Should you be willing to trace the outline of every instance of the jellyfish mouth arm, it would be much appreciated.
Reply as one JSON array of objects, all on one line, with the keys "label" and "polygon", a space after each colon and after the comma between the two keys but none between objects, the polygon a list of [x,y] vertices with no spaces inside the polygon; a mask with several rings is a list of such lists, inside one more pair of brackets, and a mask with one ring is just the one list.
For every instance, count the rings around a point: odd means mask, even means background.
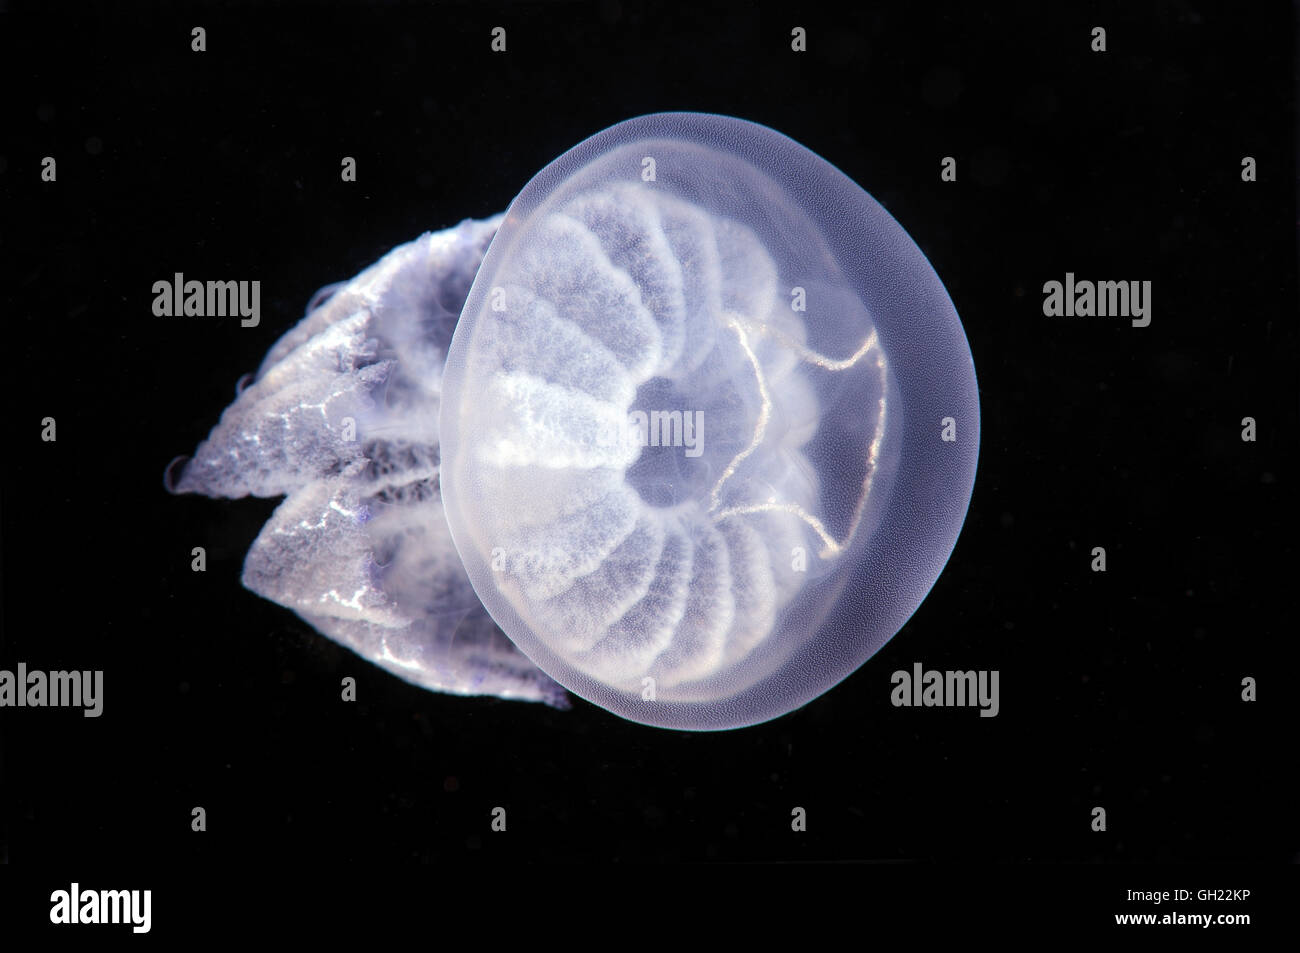
[{"label": "jellyfish mouth arm", "polygon": [[[534,701],[561,708],[569,706],[566,693],[504,638],[467,589],[458,561],[439,545],[440,503],[434,498],[385,503],[359,497],[354,479],[321,480],[290,495],[276,510],[247,554],[241,579],[248,589],[293,611],[318,631],[403,680],[428,690],[461,695],[489,695],[513,700]],[[436,600],[434,593],[453,593],[451,600]]]},{"label": "jellyfish mouth arm", "polygon": [[276,496],[289,493],[329,474],[345,472],[361,463],[360,447],[346,438],[347,419],[368,404],[369,396],[386,378],[391,369],[391,362],[375,362],[373,348],[369,345],[364,314],[332,326],[287,355],[270,376],[244,388],[170,488],[177,493],[196,493],[213,497]]},{"label": "jellyfish mouth arm", "polygon": [[567,708],[567,694],[500,633],[475,596],[446,529],[439,489],[438,419],[442,362],[463,301],[501,216],[425,235],[397,248],[355,278],[319,291],[308,314],[273,345],[252,383],[244,387],[168,489],[213,497],[286,496],[248,551],[241,579],[247,589],[293,611],[323,634],[406,681],[434,691],[534,701]]}]

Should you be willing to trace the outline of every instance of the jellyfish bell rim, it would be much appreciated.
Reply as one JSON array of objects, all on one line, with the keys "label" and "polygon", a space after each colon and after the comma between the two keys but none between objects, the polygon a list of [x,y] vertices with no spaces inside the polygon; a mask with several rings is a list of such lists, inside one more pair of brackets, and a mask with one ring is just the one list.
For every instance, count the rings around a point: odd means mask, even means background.
[{"label": "jellyfish bell rim", "polygon": [[[799,142],[765,125],[712,113],[660,112],[633,118],[603,129],[562,154],[530,179],[510,206],[472,284],[447,353],[438,421],[443,464],[440,480],[450,534],[475,591],[500,628],[540,668],[574,694],[625,719],[650,726],[689,731],[725,730],[764,723],[796,710],[834,688],[884,647],[916,612],[937,581],[956,546],[973,491],[979,444],[978,388],[969,343],[953,302],[930,262],[901,224],[852,178]],[[527,229],[518,228],[567,181],[611,150],[653,139],[679,140],[727,155],[775,182],[820,231],[844,278],[871,315],[891,367],[896,369],[895,394],[902,423],[887,426],[888,458],[897,475],[916,474],[920,488],[902,495],[897,478],[877,506],[874,528],[852,541],[848,564],[832,573],[833,600],[822,606],[811,631],[776,670],[725,698],[707,702],[642,701],[640,695],[614,688],[571,666],[548,646],[500,592],[484,553],[492,551],[458,505],[460,427],[458,417],[474,321],[483,309],[493,276]],[[966,411],[955,447],[937,446],[940,418]],[[915,532],[916,524],[938,525],[933,537]],[[776,631],[798,600],[781,615]],[[889,599],[868,597],[883,590]]]}]

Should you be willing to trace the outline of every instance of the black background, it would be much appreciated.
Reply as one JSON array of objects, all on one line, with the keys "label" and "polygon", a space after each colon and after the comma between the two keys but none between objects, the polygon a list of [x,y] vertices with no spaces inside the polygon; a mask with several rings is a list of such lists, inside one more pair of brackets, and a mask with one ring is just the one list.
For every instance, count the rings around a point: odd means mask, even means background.
[{"label": "black background", "polygon": [[[147,12],[12,9],[0,17],[0,259],[3,270],[3,667],[104,669],[105,711],[3,710],[2,831],[8,857],[239,863],[255,856],[348,860],[1294,860],[1300,847],[1295,820],[1295,628],[1296,240],[1293,27],[1286,5],[1106,5],[1071,10],[927,2],[822,14],[801,6],[671,7],[617,0],[601,4],[157,8]],[[962,316],[980,382],[983,441],[969,517],[944,575],[900,634],[846,682],[801,710],[763,726],[713,735],[642,728],[578,700],[573,710],[427,694],[365,663],[238,584],[243,556],[277,501],[168,497],[161,480],[169,459],[192,451],[317,286],[348,277],[418,233],[501,211],[534,173],[577,142],[619,120],[664,109],[720,112],[767,124],[825,156],[885,205],[929,257]],[[173,274],[262,280],[262,323],[153,317],[151,285]],[[890,673],[919,661],[934,669],[999,669],[1002,713],[891,707]],[[1070,271],[1082,278],[1153,282],[1153,323],[1143,330],[1116,319],[1043,317],[1041,285]],[[341,157],[357,157],[359,182],[340,182]],[[958,182],[940,182],[940,158],[958,158]],[[793,25],[807,27],[809,52],[790,52]],[[489,831],[490,810],[507,807],[508,833]],[[1090,572],[1092,546],[1107,547],[1108,572]],[[342,677],[358,679],[359,702],[340,702]],[[508,28],[508,53],[488,49],[495,25]],[[1259,702],[1240,700],[1242,677],[1259,679]],[[191,547],[207,547],[207,573],[190,571]],[[1094,25],[1108,29],[1108,52],[1089,51]],[[57,183],[39,181],[44,155],[58,159]],[[808,832],[790,831],[792,807],[808,809]],[[1258,442],[1240,441],[1242,417],[1258,420]],[[207,28],[207,53],[189,49],[194,25]],[[189,830],[194,805],[207,809],[207,833]],[[1245,155],[1258,159],[1258,182],[1240,181]],[[39,439],[44,416],[57,418],[57,443]],[[1107,809],[1108,831],[1090,830],[1092,807]]]}]

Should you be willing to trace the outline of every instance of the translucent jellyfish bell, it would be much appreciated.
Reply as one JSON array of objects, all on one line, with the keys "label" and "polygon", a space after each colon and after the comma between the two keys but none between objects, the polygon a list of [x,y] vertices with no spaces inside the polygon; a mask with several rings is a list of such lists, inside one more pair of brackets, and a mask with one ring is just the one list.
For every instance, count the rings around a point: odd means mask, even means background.
[{"label": "translucent jellyfish bell", "polygon": [[895,634],[925,598],[952,552],[970,500],[979,442],[978,396],[970,350],[954,307],[929,262],[897,222],[854,182],[814,153],[767,127],[716,115],[666,112],[622,122],[577,145],[538,174],[511,205],[477,272],[451,341],[441,379],[441,492],[449,531],[474,590],[499,627],[546,674],[574,693],[633,721],[687,729],[723,729],[764,721],[803,705],[844,679]]}]

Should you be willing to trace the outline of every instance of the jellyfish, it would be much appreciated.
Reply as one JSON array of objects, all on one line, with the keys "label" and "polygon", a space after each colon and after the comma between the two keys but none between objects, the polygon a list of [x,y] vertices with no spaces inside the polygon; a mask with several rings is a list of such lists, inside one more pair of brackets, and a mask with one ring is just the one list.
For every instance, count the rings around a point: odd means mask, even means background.
[{"label": "jellyfish", "polygon": [[430,233],[397,248],[353,279],[318,291],[302,320],[281,338],[196,452],[167,468],[168,490],[216,497],[285,496],[245,558],[242,583],[380,667],[429,690],[567,705],[570,692],[632,722],[682,730],[721,730],[762,723],[803,706],[848,677],[902,628],[930,591],[954,549],[972,494],[979,442],[978,396],[971,352],[953,304],[926,257],[899,224],[856,183],[817,154],[772,129],[733,117],[663,112],[621,122],[583,141],[536,174],[503,214]]}]

